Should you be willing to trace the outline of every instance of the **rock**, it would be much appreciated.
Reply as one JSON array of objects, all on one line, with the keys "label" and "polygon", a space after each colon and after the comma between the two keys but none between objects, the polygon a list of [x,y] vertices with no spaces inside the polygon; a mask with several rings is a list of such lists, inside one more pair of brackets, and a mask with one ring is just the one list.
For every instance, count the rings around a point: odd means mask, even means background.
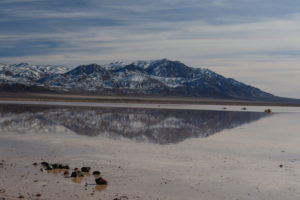
[{"label": "rock", "polygon": [[36,197],[41,197],[43,195],[40,194],[36,194]]},{"label": "rock", "polygon": [[72,172],[71,177],[75,177],[76,178],[78,176],[77,173],[78,172]]},{"label": "rock", "polygon": [[33,166],[37,166],[38,165],[35,161],[35,163],[33,163]]},{"label": "rock", "polygon": [[68,165],[64,165],[62,169],[68,169],[69,171],[70,167]]},{"label": "rock", "polygon": [[69,171],[65,171],[64,174],[65,176],[69,175]]},{"label": "rock", "polygon": [[282,164],[278,166],[281,168],[284,166]]},{"label": "rock", "polygon": [[52,164],[52,168],[54,169],[58,169],[59,168],[59,164],[55,163],[56,164]]},{"label": "rock", "polygon": [[97,176],[101,174],[101,172],[99,171],[95,171],[94,170],[93,175],[97,175]]},{"label": "rock", "polygon": [[96,184],[99,185],[107,185],[107,181],[104,179],[100,177],[96,179],[95,180]]},{"label": "rock", "polygon": [[17,197],[20,199],[24,199],[24,197],[25,196],[21,195]]},{"label": "rock", "polygon": [[86,172],[86,173],[90,172],[90,167],[82,167],[81,170],[82,172]]},{"label": "rock", "polygon": [[53,170],[53,167],[50,165],[46,167],[46,169],[47,171],[52,170]]},{"label": "rock", "polygon": [[128,200],[128,197],[126,196],[120,196],[122,197],[117,197],[112,200]]},{"label": "rock", "polygon": [[50,166],[48,162],[42,162],[41,164],[42,166],[48,168],[46,167]]},{"label": "rock", "polygon": [[266,113],[271,113],[273,111],[271,109],[267,109],[263,111]]},{"label": "rock", "polygon": [[84,177],[84,174],[82,172],[78,171],[74,171],[73,173],[72,171],[71,177],[75,177],[73,178],[80,177]]}]

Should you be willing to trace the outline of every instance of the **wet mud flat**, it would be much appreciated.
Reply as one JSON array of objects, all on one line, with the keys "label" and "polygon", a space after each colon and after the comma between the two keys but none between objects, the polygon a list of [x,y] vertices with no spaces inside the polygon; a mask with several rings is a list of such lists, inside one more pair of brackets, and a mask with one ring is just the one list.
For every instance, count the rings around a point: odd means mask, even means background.
[{"label": "wet mud flat", "polygon": [[[208,199],[216,200],[221,199],[299,199],[300,161],[299,113],[271,113],[242,111],[237,112],[227,111],[206,111],[164,110],[117,108],[84,108],[44,107],[38,108],[24,107],[0,108],[0,198],[13,199],[20,197],[27,199]],[[56,163],[70,166],[69,174],[65,176],[66,169],[57,169],[41,171],[41,162],[47,162],[52,165]],[[97,185],[92,171],[101,171],[101,177],[107,181],[107,185]],[[90,172],[78,177],[71,177],[75,167],[80,172],[82,167],[91,167]]]}]

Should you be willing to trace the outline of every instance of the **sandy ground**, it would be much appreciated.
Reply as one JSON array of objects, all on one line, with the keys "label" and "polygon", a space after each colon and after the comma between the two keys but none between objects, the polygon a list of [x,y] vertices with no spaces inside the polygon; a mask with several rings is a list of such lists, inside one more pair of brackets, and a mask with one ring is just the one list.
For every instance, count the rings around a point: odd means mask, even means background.
[{"label": "sandy ground", "polygon": [[181,104],[170,104],[164,103],[166,104],[146,103],[107,103],[85,102],[68,102],[46,101],[32,101],[10,100],[11,101],[5,100],[0,100],[0,104],[7,104],[8,106],[19,105],[42,105],[55,106],[59,106],[90,107],[96,107],[123,108],[134,108],[161,109],[184,110],[201,110],[228,111],[251,112],[263,112],[267,109],[271,109],[271,113],[286,112],[296,112],[296,113],[300,112],[300,107],[291,107],[269,106],[271,105],[265,106],[233,105],[215,105]]},{"label": "sandy ground", "polygon": [[300,100],[293,99],[287,99],[283,102],[270,102],[250,101],[242,100],[220,99],[206,98],[188,97],[184,97],[176,96],[172,97],[156,96],[134,96],[126,95],[128,96],[116,95],[107,96],[93,95],[84,95],[70,94],[30,93],[16,93],[0,92],[0,100],[13,101],[45,101],[68,102],[74,102],[109,103],[139,103],[152,104],[150,103],[159,104],[185,104],[208,105],[240,105],[265,106],[283,106],[300,107]]},{"label": "sandy ground", "polygon": [[[265,118],[253,123],[244,125],[234,129],[224,131],[206,138],[195,138],[186,140],[178,144],[163,145],[144,143],[138,143],[125,139],[114,140],[103,137],[89,137],[77,135],[71,132],[47,134],[38,134],[34,133],[18,134],[10,132],[0,132],[0,139],[0,199],[16,199],[20,196],[24,196],[24,199],[132,199],[176,199],[242,200],[252,199],[295,200],[300,198],[300,134],[299,113],[282,113]],[[71,168],[89,166],[94,170],[100,170],[103,177],[109,182],[106,188],[96,186],[92,175],[86,177],[80,182],[74,183],[71,178],[66,178],[60,173],[49,173],[40,171],[40,166],[34,168],[33,163],[42,161],[54,162],[69,164]],[[38,193],[42,197],[36,197]]]}]

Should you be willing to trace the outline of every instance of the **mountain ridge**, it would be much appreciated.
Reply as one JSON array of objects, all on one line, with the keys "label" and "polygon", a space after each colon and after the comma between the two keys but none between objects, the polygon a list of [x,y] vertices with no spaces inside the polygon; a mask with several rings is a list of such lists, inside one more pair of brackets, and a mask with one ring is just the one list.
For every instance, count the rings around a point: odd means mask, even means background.
[{"label": "mountain ridge", "polygon": [[149,61],[138,61],[127,64],[120,62],[111,63],[107,65],[90,64],[86,65],[81,65],[72,69],[61,66],[49,66],[35,65],[31,66],[26,63],[0,66],[0,90],[8,91],[3,88],[4,83],[8,89],[7,84],[23,84],[29,87],[37,86],[55,92],[104,94],[141,95],[176,96],[184,96],[204,98],[229,99],[263,101],[278,101],[282,97],[278,97],[254,87],[235,80],[231,78],[227,78],[208,69],[190,67],[179,61],[173,61],[166,59]]}]

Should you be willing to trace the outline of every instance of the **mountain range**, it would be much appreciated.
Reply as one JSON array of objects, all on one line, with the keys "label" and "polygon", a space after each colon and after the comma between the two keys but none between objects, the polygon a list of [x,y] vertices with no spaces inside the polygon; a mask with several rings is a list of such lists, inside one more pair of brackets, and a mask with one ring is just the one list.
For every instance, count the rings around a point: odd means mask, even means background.
[{"label": "mountain range", "polygon": [[0,91],[11,91],[18,92],[22,91],[37,92],[53,92],[64,93],[114,95],[138,95],[161,96],[183,96],[207,98],[228,99],[246,100],[267,101],[274,101],[293,100],[278,97],[251,86],[235,80],[231,78],[226,78],[208,69],[189,67],[178,61],[173,61],[165,59],[150,61],[139,61],[128,64],[117,62],[101,66],[97,64],[81,65],[77,67],[56,66],[44,65],[31,65],[24,63],[9,65],[0,64]]}]

